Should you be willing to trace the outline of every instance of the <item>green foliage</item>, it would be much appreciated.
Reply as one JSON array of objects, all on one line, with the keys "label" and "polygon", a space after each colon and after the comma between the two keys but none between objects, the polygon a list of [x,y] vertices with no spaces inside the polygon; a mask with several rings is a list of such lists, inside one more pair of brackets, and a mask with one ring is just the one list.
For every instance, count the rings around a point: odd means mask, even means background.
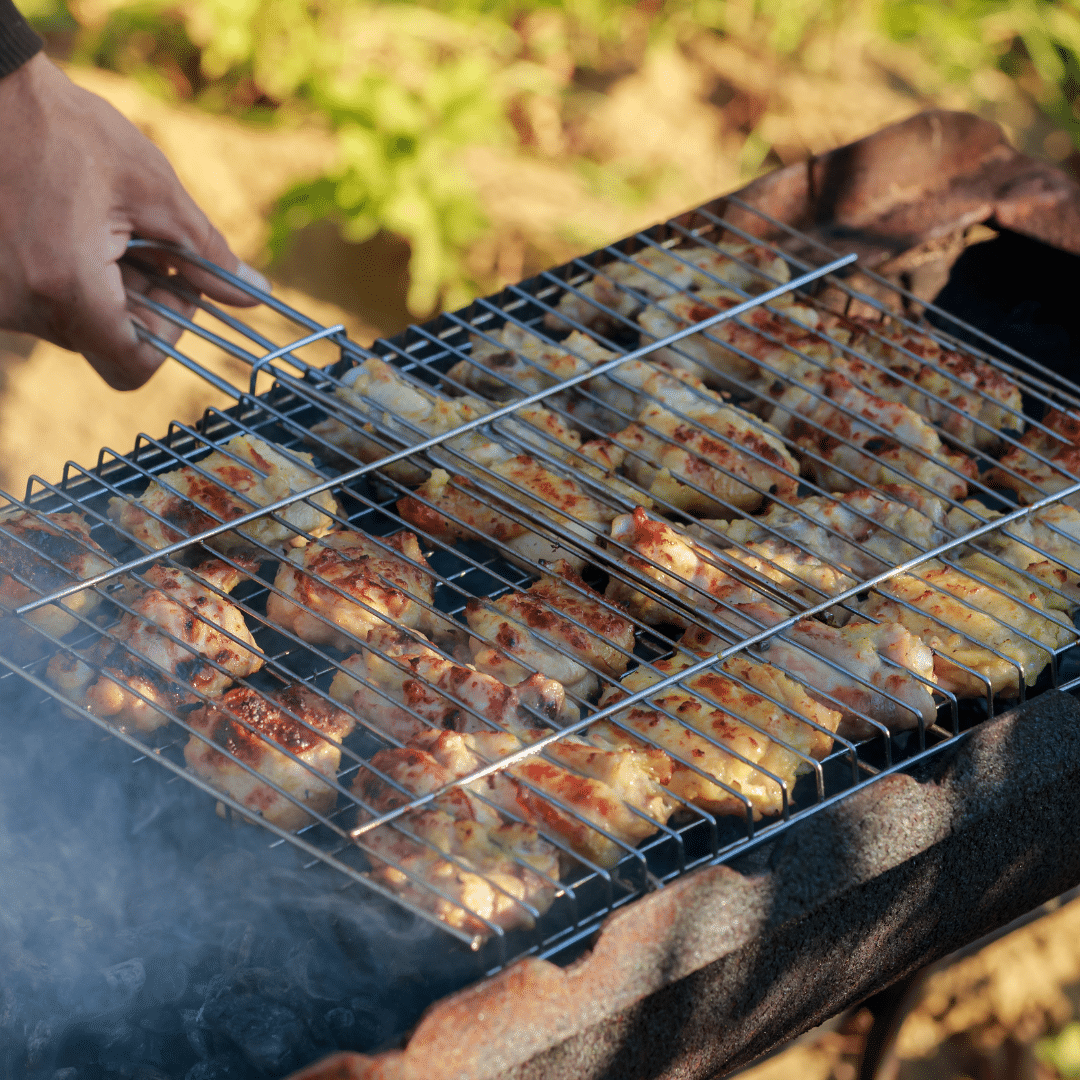
[{"label": "green foliage", "polygon": [[881,5],[881,23],[893,40],[915,44],[954,83],[969,83],[983,70],[996,69],[1026,82],[1041,108],[1071,135],[1075,144],[1080,146],[1080,128],[1073,108],[1080,85],[1080,4],[1075,0],[954,0],[948,4],[933,0],[885,0]]},{"label": "green foliage", "polygon": [[1040,1040],[1035,1047],[1035,1055],[1040,1061],[1056,1070],[1057,1074],[1066,1080],[1073,1080],[1080,1077],[1080,1023],[1074,1021],[1068,1024],[1056,1035]]}]

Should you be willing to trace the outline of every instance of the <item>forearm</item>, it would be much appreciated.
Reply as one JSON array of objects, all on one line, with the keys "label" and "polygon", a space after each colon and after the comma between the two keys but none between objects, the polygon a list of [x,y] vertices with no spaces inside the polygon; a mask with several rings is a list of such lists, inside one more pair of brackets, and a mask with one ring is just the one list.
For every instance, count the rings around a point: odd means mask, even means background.
[{"label": "forearm", "polygon": [[20,67],[41,49],[43,43],[10,0],[0,0],[0,78],[8,75]]}]

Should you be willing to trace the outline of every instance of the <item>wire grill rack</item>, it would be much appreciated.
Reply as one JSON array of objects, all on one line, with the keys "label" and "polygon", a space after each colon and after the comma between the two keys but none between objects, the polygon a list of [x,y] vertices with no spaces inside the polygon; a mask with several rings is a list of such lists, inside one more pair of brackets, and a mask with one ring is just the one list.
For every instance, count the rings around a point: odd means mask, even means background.
[{"label": "wire grill rack", "polygon": [[[1053,420],[1080,406],[1071,384],[731,196],[367,348],[202,262],[286,318],[298,336],[281,346],[188,289],[179,276],[157,281],[202,310],[197,323],[149,300],[134,298],[248,366],[249,384],[236,387],[161,340],[157,345],[237,402],[156,438],[141,434],[130,454],[103,449],[93,468],[69,463],[57,484],[35,477],[0,517],[5,609],[0,685],[17,676],[173,771],[334,871],[359,902],[402,906],[473,949],[489,948],[492,969],[526,953],[555,958],[591,934],[610,911],[698,866],[731,859],[803,817],[944,746],[1003,706],[1052,686],[1071,688],[1080,528],[1069,529],[1080,483],[1068,470],[1068,441]],[[484,694],[502,683],[462,684],[475,614],[551,575],[554,554],[579,570],[562,587],[581,607],[547,608],[563,621],[545,643],[551,663],[573,662],[576,679],[555,708],[512,698],[532,732],[423,789],[385,766],[403,756],[402,726],[502,732]],[[267,617],[289,554],[258,527],[271,519],[284,536],[317,551],[328,528],[367,536],[380,587],[392,590],[386,564],[429,576],[431,590],[411,596],[414,619],[398,626],[400,648],[336,624],[326,608],[307,611],[322,636]],[[773,651],[801,630],[875,621],[865,602],[876,594],[917,618],[922,600],[893,586],[921,579],[926,595],[953,599],[924,665],[910,672],[892,655],[877,656],[879,679],[821,651]],[[278,704],[284,726],[272,730],[227,707],[234,735],[274,741],[275,770],[219,737],[214,760],[247,786],[222,788],[223,775],[191,768],[184,750],[218,738],[191,721],[237,676],[227,659],[255,642],[262,666],[234,680],[260,699],[297,681],[350,719],[335,735],[294,704]],[[221,489],[226,465],[255,476],[235,437],[268,443],[299,479],[258,499],[230,489],[229,509],[204,499],[194,520],[143,514],[159,541],[120,525],[109,500],[138,500],[152,484],[181,500],[176,471]],[[830,491],[870,488],[883,477],[909,485],[880,491],[935,526],[919,534],[844,502],[862,533],[846,534],[817,508]],[[487,852],[421,829],[419,815],[466,784]],[[160,717],[153,730],[105,708],[56,674],[78,655],[99,686],[124,690],[130,713]],[[163,586],[153,567],[182,571],[195,592],[177,592],[147,651],[124,628],[149,625],[145,599]],[[439,684],[437,718],[400,689],[416,673],[414,645],[459,677]],[[851,372],[857,361],[869,386],[892,388],[891,410],[834,395],[820,373]],[[803,470],[779,493],[777,455],[761,437],[770,406]],[[651,437],[605,473],[591,451],[634,425]],[[308,567],[325,596],[391,624],[385,609]],[[687,702],[719,709],[716,686],[727,688],[728,726],[680,725]],[[742,427],[710,429],[710,442],[686,441],[704,422],[687,408],[727,409],[732,403]],[[570,642],[574,630],[604,638],[589,617],[618,620],[604,662]],[[391,399],[376,400],[353,389],[376,359],[390,364]],[[640,537],[673,536],[699,569],[689,574]],[[667,382],[644,385],[627,374],[633,361],[666,362]],[[463,502],[438,502],[428,481],[440,467]],[[417,422],[404,401],[419,400],[457,421]],[[266,798],[299,811],[301,826],[259,811]],[[193,629],[213,628],[216,652],[192,652]],[[955,573],[973,592],[950,595],[933,570]],[[329,693],[344,674],[373,702]],[[856,337],[807,329],[812,320],[859,328]],[[912,429],[904,395],[938,424]],[[418,535],[421,556],[389,539],[404,529]],[[669,373],[691,367],[725,396]],[[785,682],[757,680],[770,653]],[[303,754],[312,745],[333,749],[330,767]],[[55,515],[83,514],[89,540]],[[895,556],[874,555],[869,535],[894,544]],[[377,806],[365,800],[373,782],[392,795]],[[244,629],[213,614],[224,607],[242,613]],[[522,654],[514,655],[520,678],[538,672]],[[600,765],[573,750],[581,741],[600,752]],[[138,262],[155,245],[136,241],[128,257]],[[42,521],[64,534],[65,547],[48,540]],[[835,560],[858,547],[861,569]],[[659,407],[676,425],[648,427]],[[986,504],[958,518],[966,495]],[[486,412],[460,412],[483,392]],[[909,704],[920,691],[930,705],[926,715]],[[667,722],[690,741],[657,735]],[[752,537],[723,523],[755,522]],[[791,550],[813,573],[792,571]],[[778,507],[800,528],[776,525]],[[504,612],[502,628],[526,629]],[[205,569],[210,546],[220,572]],[[331,364],[311,357],[332,347]]]}]

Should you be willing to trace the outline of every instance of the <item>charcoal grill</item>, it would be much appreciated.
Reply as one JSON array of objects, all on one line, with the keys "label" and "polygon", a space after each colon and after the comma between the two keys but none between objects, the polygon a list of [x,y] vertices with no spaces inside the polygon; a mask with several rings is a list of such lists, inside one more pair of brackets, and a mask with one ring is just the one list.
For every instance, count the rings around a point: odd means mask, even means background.
[{"label": "charcoal grill", "polygon": [[[459,617],[470,599],[524,589],[547,568],[491,535],[450,546],[402,518],[395,504],[414,490],[386,468],[396,462],[468,472],[470,494],[511,521],[538,531],[613,580],[654,595],[656,582],[626,562],[604,526],[560,528],[557,507],[456,450],[454,440],[473,430],[554,470],[571,470],[591,497],[621,515],[643,502],[684,530],[689,517],[625,476],[618,492],[580,471],[590,460],[576,451],[567,465],[537,444],[538,430],[519,415],[532,402],[600,437],[566,403],[603,372],[617,382],[619,365],[669,349],[792,292],[821,311],[889,317],[1005,374],[1023,390],[1024,405],[1001,435],[1006,446],[1018,444],[1020,427],[1039,428],[1047,411],[1080,409],[1080,394],[1066,378],[959,322],[889,276],[888,259],[913,248],[911,227],[845,246],[781,204],[792,201],[790,178],[728,197],[366,349],[349,340],[341,326],[326,327],[202,262],[295,325],[295,339],[279,345],[171,279],[161,283],[196,301],[204,317],[191,323],[158,304],[154,310],[248,366],[247,384],[234,386],[162,341],[159,347],[237,402],[230,410],[210,409],[196,427],[174,423],[162,439],[141,435],[129,454],[103,449],[93,468],[69,463],[58,483],[32,477],[22,500],[7,496],[10,506],[39,515],[79,510],[113,565],[91,579],[48,592],[10,614],[21,626],[0,661],[6,670],[199,787],[235,814],[255,821],[337,874],[338,886],[359,903],[398,905],[480,955],[492,980],[435,1008],[401,1056],[338,1060],[311,1075],[429,1075],[433,1054],[445,1060],[439,1075],[550,1075],[562,1044],[566,1067],[612,1068],[619,1051],[582,1033],[609,1032],[653,994],[666,1024],[687,981],[733,978],[720,962],[812,916],[818,922],[816,964],[824,965],[823,902],[874,904],[873,893],[923,860],[943,874],[954,859],[960,817],[977,829],[1012,816],[1017,798],[1035,808],[1069,778],[1078,711],[1065,692],[1080,684],[1075,633],[1050,648],[1047,668],[1031,688],[1018,671],[1016,700],[995,695],[988,679],[974,701],[933,686],[937,718],[896,735],[868,715],[869,737],[837,737],[821,760],[790,746],[804,766],[796,784],[764,769],[780,794],[779,812],[755,819],[751,798],[721,783],[743,812],[716,818],[679,799],[680,812],[636,846],[608,833],[621,854],[612,868],[576,855],[557,834],[547,837],[577,868],[549,883],[560,891],[549,912],[531,909],[534,928],[508,930],[473,910],[462,928],[434,918],[430,903],[411,902],[372,874],[366,839],[378,827],[409,831],[404,815],[432,800],[405,791],[403,806],[358,820],[352,780],[391,739],[359,713],[335,777],[336,805],[296,833],[280,828],[184,767],[188,710],[168,709],[168,723],[151,736],[120,728],[66,696],[45,677],[49,657],[107,636],[128,603],[115,586],[158,562],[179,566],[204,543],[271,514],[280,524],[292,506],[331,490],[339,503],[334,524],[383,539],[402,528],[418,531],[436,582],[435,609]],[[509,383],[491,412],[432,437],[369,401],[358,411],[340,394],[350,370],[373,356],[389,362],[417,389],[453,398],[468,389],[457,379],[475,363],[469,341],[503,344],[497,333],[507,324],[560,341],[549,328],[565,295],[591,299],[581,288],[645,249],[674,253],[717,243],[736,238],[767,247],[790,268],[791,282],[763,280],[756,294],[663,340],[649,340],[633,317],[610,308],[603,332],[584,326],[616,358],[530,393]],[[314,453],[318,483],[155,550],[141,549],[107,517],[109,497],[135,497],[164,472],[198,463],[241,432],[270,442],[302,467],[296,453]],[[1080,494],[1080,480],[1060,472],[1061,486],[1023,507],[1008,507],[986,481],[987,453],[950,435],[948,442],[982,464],[970,493],[1002,508],[1005,515],[812,602],[793,602],[765,576],[739,570],[746,583],[789,606],[789,617],[741,636],[703,611],[704,592],[690,583],[679,608],[682,619],[720,636],[721,650],[609,706],[579,700],[580,718],[460,779],[469,783],[555,749],[568,738],[727,659],[756,650],[803,618],[827,613],[934,559],[951,566],[972,541]],[[227,553],[221,558],[252,575],[233,595],[266,658],[262,672],[246,681],[262,694],[298,678],[324,695],[347,652],[309,644],[266,619],[278,552],[254,540],[265,563],[256,571]],[[806,1027],[860,993],[847,984],[763,1022],[759,993],[729,1028],[723,1048],[692,1051],[671,1075],[698,1075],[754,1057],[786,1032]],[[1027,851],[1035,884],[1013,900],[974,904],[971,918],[884,966],[890,973],[1004,920],[1080,878],[1075,857],[1062,855],[1051,874],[1030,854],[1039,816],[1031,813],[1032,830],[1017,824],[1005,852]],[[76,615],[78,627],[61,639],[27,619],[42,608],[91,587],[115,621]],[[663,628],[635,617],[634,663],[648,667],[672,652],[675,642]],[[330,418],[384,449],[380,460],[368,463],[313,429]],[[941,236],[988,214],[965,203],[938,226]],[[912,776],[936,778],[937,814],[913,794]],[[789,962],[788,983],[759,956],[759,973],[777,993],[800,983]],[[869,925],[832,928],[862,958]],[[890,849],[883,862],[866,863],[864,827]],[[994,782],[970,792],[961,781],[980,770]],[[1008,777],[995,753],[1004,737],[1011,740]],[[769,893],[769,916],[755,920],[746,914]],[[816,893],[779,899],[778,889],[805,890],[816,875]],[[829,493],[804,477],[798,498]],[[483,1014],[478,1042],[460,1035]],[[561,971],[546,961],[567,964],[593,945],[592,955]],[[1042,732],[1030,732],[1022,719],[1035,709]],[[1029,596],[1016,604],[1035,616],[1043,611]],[[742,878],[730,866],[774,874]],[[128,255],[135,260],[152,245],[139,241]],[[414,877],[415,888],[438,895],[436,887]],[[571,804],[563,812],[595,829]],[[454,703],[481,720],[468,699]],[[615,680],[594,669],[602,688]]]}]

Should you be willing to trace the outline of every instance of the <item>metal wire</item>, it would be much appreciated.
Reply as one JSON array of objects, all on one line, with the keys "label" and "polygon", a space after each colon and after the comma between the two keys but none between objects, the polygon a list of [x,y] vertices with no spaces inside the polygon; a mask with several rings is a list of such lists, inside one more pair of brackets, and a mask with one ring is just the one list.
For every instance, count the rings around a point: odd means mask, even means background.
[{"label": "metal wire", "polygon": [[[999,507],[985,469],[1023,478],[947,430],[941,444],[981,463],[976,478],[888,423],[831,398],[807,372],[829,372],[831,361],[802,350],[809,336],[951,415],[951,389],[932,390],[860,347],[803,327],[790,316],[791,293],[823,319],[843,316],[854,301],[887,310],[840,277],[853,256],[816,266],[731,225],[709,206],[366,349],[199,258],[190,260],[269,306],[297,330],[281,345],[193,292],[181,278],[154,278],[202,311],[196,322],[141,296],[131,298],[249,366],[248,384],[239,388],[149,333],[144,337],[236,401],[229,411],[210,409],[196,428],[174,423],[162,440],[141,435],[131,455],[104,449],[93,470],[70,463],[58,485],[36,478],[0,518],[2,666],[218,797],[235,814],[259,821],[377,901],[398,904],[476,949],[491,941],[494,967],[526,952],[553,956],[616,907],[700,864],[731,858],[752,843],[945,745],[998,706],[987,657],[1016,698],[1055,683],[1078,634],[1048,612],[1076,609],[1067,586],[990,551],[1012,588],[967,557],[1004,537],[1059,565],[1062,560],[1009,527],[1029,517],[1066,545],[1080,540],[1039,513],[1080,496],[1080,482],[1021,438],[1024,429],[1053,435],[1043,416],[1026,416],[978,386],[974,398],[1012,418],[1008,433],[967,412],[971,427],[1059,475],[1059,489],[989,520],[910,470],[925,460]],[[831,411],[812,421],[826,442],[784,442],[806,470],[794,499],[770,487],[777,463],[733,431],[706,430],[715,450],[650,427],[651,444],[623,447],[628,464],[612,477],[585,451],[637,423],[646,405],[660,406],[687,432],[707,429],[657,384],[646,390],[625,375],[663,349],[701,369],[709,366],[692,347],[704,339]],[[932,620],[984,657],[965,664],[941,640],[935,660],[983,689],[969,699],[883,655],[880,668],[922,688],[940,716],[931,723],[908,700],[830,655],[813,657],[832,682],[822,687],[796,668],[768,690],[757,683],[775,641],[798,648],[798,627],[834,617],[879,622],[862,608],[874,591],[916,620],[926,613],[893,590],[910,573],[952,606]],[[814,474],[864,488],[853,424],[910,455],[889,465],[910,487],[886,492],[896,505],[941,507],[926,544],[838,495],[849,518],[911,556],[889,559],[864,547],[861,573],[840,557],[858,542],[807,500],[833,497]],[[285,724],[334,749],[339,761],[330,773],[182,676],[190,668],[248,688],[268,708],[275,690],[298,682],[350,720],[354,733],[335,739],[302,711],[276,704]],[[907,348],[919,335],[1006,376],[1041,409],[1070,409],[1078,400],[1048,371],[1030,375],[890,310],[886,315],[910,337],[899,343],[886,324],[866,328],[866,338],[963,394],[973,392],[948,366]],[[489,822],[533,830],[559,865],[554,874],[511,845],[494,869],[422,829],[423,815],[462,789]],[[502,646],[511,662],[535,683],[553,663],[583,673],[556,716],[516,699],[513,748],[485,751],[484,733],[505,734],[508,715],[491,704],[508,688],[467,668],[483,646]],[[394,621],[374,594],[303,564],[327,530],[360,533],[381,563],[366,585],[402,597],[398,566],[427,582],[405,621]],[[392,763],[444,726],[476,734],[471,765],[418,790]],[[567,756],[579,742],[627,768],[627,746],[658,752],[685,781],[636,800],[598,766]],[[685,511],[647,479],[666,453],[684,453],[677,483],[733,520],[747,516],[776,547],[743,541]],[[432,432],[424,418],[352,388],[351,370],[377,359],[391,364],[392,391],[450,411],[466,396],[476,416]],[[294,830],[269,820],[218,776],[184,769],[184,745],[212,747],[220,764],[304,815]],[[733,305],[657,340],[637,321],[640,312],[711,287],[728,289]],[[80,657],[97,686],[163,718],[152,732],[99,713],[85,689],[68,691],[57,675],[63,654]],[[239,650],[247,640],[215,622],[208,603],[235,606],[260,652],[261,670],[238,677],[225,653],[193,650],[194,637],[213,632]],[[174,599],[183,619],[157,626],[153,659],[131,644],[158,600],[151,565],[182,571],[194,591]],[[228,484],[215,461],[280,485],[281,474],[242,455],[252,439],[264,441],[293,469],[289,494],[271,499]],[[292,771],[274,774],[191,722],[192,713],[212,706]],[[82,514],[99,549],[75,536],[75,547],[110,564],[84,573],[68,550],[52,553],[39,528],[65,511]],[[999,596],[1000,647],[967,624],[989,613],[936,582],[934,566]],[[701,570],[682,577],[661,549],[622,537],[612,523],[638,506],[642,527],[660,529]],[[776,435],[761,417],[760,387],[719,366],[714,375],[734,392],[744,430]],[[197,506],[210,526],[189,531],[174,514],[192,481],[217,486],[232,503]],[[748,513],[719,481],[787,511],[832,547]],[[162,539],[119,528],[116,508],[141,497],[152,482],[161,502],[141,508]],[[748,743],[685,721],[685,703],[736,719]],[[628,638],[609,642],[610,660],[584,645],[601,618],[618,620]],[[605,818],[552,775],[621,804],[621,825]],[[755,357],[746,336],[799,358],[803,375]],[[610,353],[598,360],[546,330],[559,321]],[[715,654],[680,653],[679,628],[713,634]],[[710,389],[682,380],[680,400],[697,409],[721,405]],[[546,611],[547,633],[501,602],[515,596]],[[210,555],[247,579],[230,595],[204,561]],[[351,783],[366,775],[393,797],[380,812]],[[635,709],[691,739],[676,745],[634,722]],[[558,579],[543,555],[543,542],[587,575]],[[294,537],[294,555],[251,530],[268,521]],[[327,368],[305,358],[315,342],[333,343],[341,359]],[[287,600],[309,621],[282,625],[266,612]],[[947,510],[967,511],[977,526],[954,534],[943,520]],[[888,728],[881,707],[915,717],[911,734]],[[290,591],[288,567],[318,588],[318,601]],[[560,580],[569,611],[530,589]],[[389,540],[402,529],[419,536],[419,560]],[[482,609],[501,627],[495,643],[476,638]],[[333,792],[325,809],[297,794],[297,784]],[[442,495],[416,481],[438,468],[450,474]],[[462,882],[485,880],[490,901],[482,910]],[[330,696],[330,681],[350,677],[361,696]],[[835,733],[839,712],[862,724],[860,737]],[[760,214],[779,241],[809,239]],[[532,635],[543,648],[525,656],[505,644]],[[475,397],[474,380],[501,388],[487,405]],[[802,273],[792,282],[777,279],[775,256]],[[318,525],[308,532],[288,516],[302,506]],[[505,373],[484,359],[495,349],[512,357]],[[598,300],[592,281],[620,298],[618,310]],[[547,369],[561,356],[575,368],[568,379]],[[393,625],[396,639],[369,635],[378,625]],[[259,375],[273,378],[271,391],[255,395]],[[767,330],[753,323],[760,308],[773,320]],[[798,576],[799,564],[834,579]],[[827,443],[857,455],[842,463]]]}]

